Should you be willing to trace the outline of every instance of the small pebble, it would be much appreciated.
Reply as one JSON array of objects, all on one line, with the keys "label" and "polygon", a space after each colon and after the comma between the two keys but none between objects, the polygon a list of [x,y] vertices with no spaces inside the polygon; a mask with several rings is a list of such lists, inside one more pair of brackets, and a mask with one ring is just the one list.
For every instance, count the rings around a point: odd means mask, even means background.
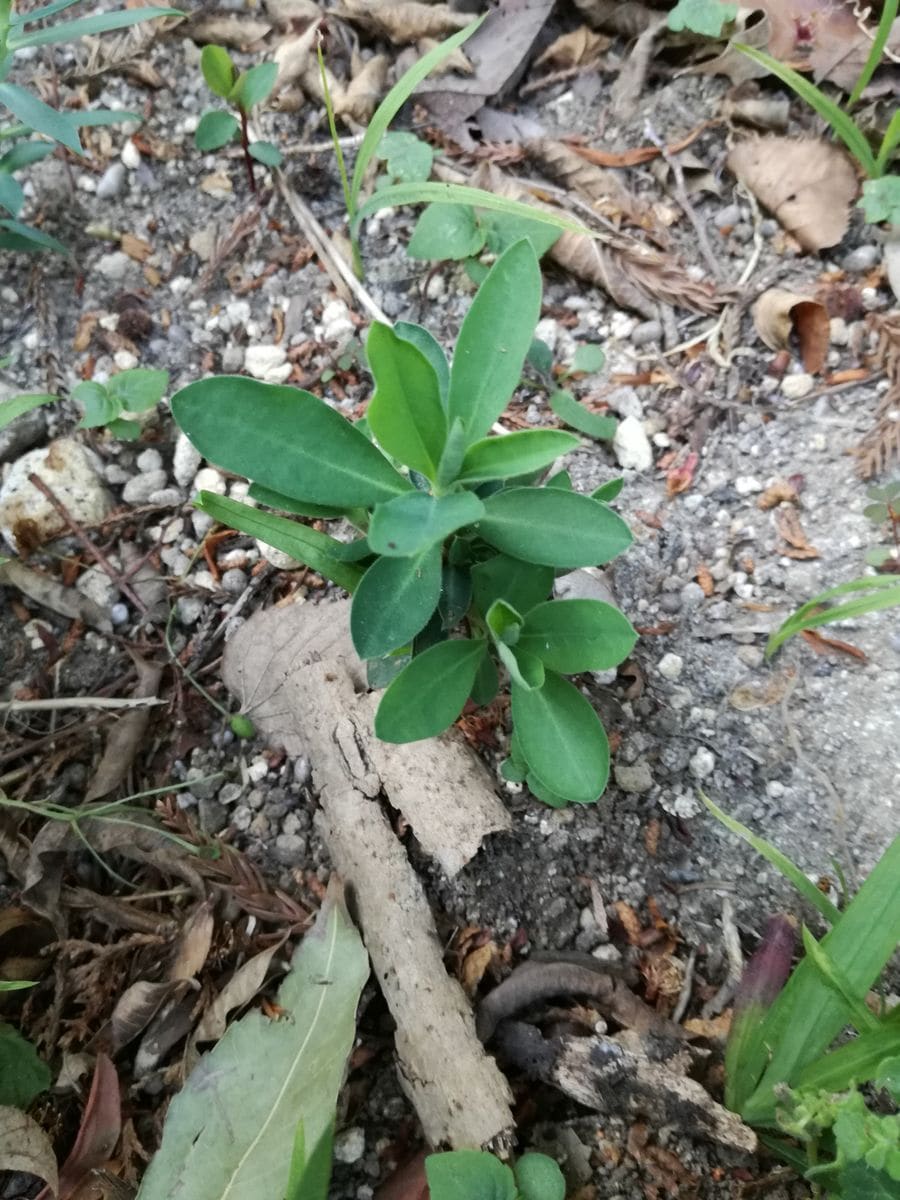
[{"label": "small pebble", "polygon": [[758,478],[751,476],[737,476],[734,481],[734,486],[735,490],[739,496],[744,497],[764,491],[764,485]]},{"label": "small pebble", "polygon": [[163,506],[176,506],[182,503],[183,499],[181,492],[178,488],[170,487],[165,487],[151,493],[148,499],[148,503]]},{"label": "small pebble", "polygon": [[365,1135],[363,1129],[358,1127],[353,1127],[344,1130],[335,1137],[333,1145],[333,1155],[337,1161],[346,1164],[357,1163],[363,1156],[365,1152]]},{"label": "small pebble", "polygon": [[715,768],[716,757],[707,747],[700,746],[690,758],[689,768],[692,775],[698,780],[705,780]]},{"label": "small pebble", "polygon": [[227,486],[224,476],[217,470],[211,467],[200,468],[194,477],[191,491],[205,491],[224,496]]},{"label": "small pebble", "polygon": [[106,170],[98,182],[95,193],[98,199],[105,200],[112,199],[118,196],[122,190],[126,176],[126,170],[123,162],[113,162]]},{"label": "small pebble", "polygon": [[244,353],[244,366],[248,373],[255,378],[266,382],[284,383],[292,373],[293,367],[286,359],[286,351],[284,345],[256,344],[247,347]]},{"label": "small pebble", "polygon": [[682,657],[673,653],[667,653],[662,657],[657,665],[658,672],[665,678],[671,681],[677,680],[681,675],[684,663]]},{"label": "small pebble", "polygon": [[120,154],[121,161],[128,170],[137,170],[141,164],[141,156],[140,152],[132,139],[128,139],[125,143]]},{"label": "small pebble", "polygon": [[248,776],[252,782],[258,782],[265,778],[269,770],[267,761],[261,757],[253,760],[249,765],[247,769]]},{"label": "small pebble", "polygon": [[653,776],[648,762],[644,759],[639,759],[632,766],[624,763],[616,763],[614,770],[615,781],[624,792],[638,794],[649,791],[653,786]]},{"label": "small pebble", "polygon": [[613,441],[613,451],[617,461],[622,468],[640,471],[650,470],[653,463],[652,447],[641,422],[634,417],[628,416],[618,426]]},{"label": "small pebble", "polygon": [[187,627],[196,623],[202,613],[205,603],[202,598],[190,596],[184,596],[179,598],[176,604],[176,615],[180,624]]},{"label": "small pebble", "polygon": [[132,261],[124,252],[116,251],[101,256],[94,265],[94,270],[99,274],[112,281],[118,282],[123,280],[133,265]]},{"label": "small pebble", "polygon": [[650,320],[638,324],[633,330],[631,334],[631,341],[634,346],[641,347],[656,342],[660,342],[662,337],[662,327],[660,322],[655,320]]},{"label": "small pebble", "polygon": [[238,568],[232,568],[223,572],[220,582],[221,586],[225,592],[231,595],[239,595],[245,590],[248,580],[246,573]]},{"label": "small pebble", "polygon": [[115,603],[110,610],[110,616],[113,626],[119,626],[125,624],[129,619],[129,610],[127,605],[123,603]]},{"label": "small pebble", "polygon": [[815,383],[813,376],[807,373],[787,374],[781,382],[781,390],[784,396],[789,399],[799,399],[806,396],[813,390]]},{"label": "small pebble", "polygon": [[274,851],[275,858],[284,866],[291,867],[301,863],[306,853],[306,841],[301,835],[292,833],[288,834],[281,833],[275,838]]},{"label": "small pebble", "polygon": [[192,444],[184,433],[180,433],[175,444],[172,466],[172,474],[177,484],[181,487],[186,488],[190,486],[200,468],[202,457],[200,453]]},{"label": "small pebble", "polygon": [[742,214],[740,208],[737,204],[730,204],[719,210],[715,215],[714,219],[716,227],[720,229],[732,227],[736,225],[741,219]]},{"label": "small pebble", "polygon": [[133,477],[124,485],[122,497],[126,503],[141,504],[148,502],[151,494],[166,485],[167,477],[163,469],[149,471]]},{"label": "small pebble", "polygon": [[218,794],[217,798],[221,804],[226,805],[234,804],[242,795],[244,790],[241,783],[231,782],[223,785]]},{"label": "small pebble", "polygon": [[160,471],[163,466],[163,461],[162,456],[159,451],[154,448],[147,448],[140,453],[136,460],[136,465],[139,470],[143,472]]},{"label": "small pebble", "polygon": [[881,248],[875,244],[864,244],[854,249],[844,257],[842,265],[845,270],[855,272],[865,272],[877,265],[881,258]]}]

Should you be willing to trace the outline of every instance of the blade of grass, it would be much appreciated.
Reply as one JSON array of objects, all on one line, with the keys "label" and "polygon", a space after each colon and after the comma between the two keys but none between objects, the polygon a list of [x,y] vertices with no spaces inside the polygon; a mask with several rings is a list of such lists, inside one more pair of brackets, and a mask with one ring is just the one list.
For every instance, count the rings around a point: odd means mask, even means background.
[{"label": "blade of grass", "polygon": [[895,19],[898,11],[898,0],[884,0],[884,4],[878,27],[867,60],[848,100],[846,106],[848,111],[857,103],[879,64],[883,54]]},{"label": "blade of grass", "polygon": [[399,184],[382,188],[359,208],[354,217],[351,233],[355,237],[364,218],[381,209],[401,205],[433,202],[463,204],[551,225],[561,230],[594,236],[587,228],[575,221],[518,201],[511,200],[480,189],[462,185],[434,182],[414,182]]},{"label": "blade of grass", "polygon": [[[741,1109],[741,1115],[750,1125],[773,1125],[776,1101],[773,1088],[781,1082],[794,1086],[801,1073],[817,1061],[848,1022],[848,1002],[823,981],[811,957],[802,960],[764,1019],[762,1036],[772,1055],[757,1089]],[[900,938],[900,835],[888,847],[841,918],[821,941],[822,951],[839,966],[851,995],[862,1001],[892,955]]]},{"label": "blade of grass", "polygon": [[828,923],[834,925],[841,919],[841,913],[795,864],[773,845],[764,839],[756,835],[752,831],[719,808],[702,790],[697,789],[704,804],[720,823],[745,841],[781,873],[811,905],[815,907]]},{"label": "blade of grass", "polygon": [[[821,593],[809,601],[788,618],[769,638],[765,652],[768,659],[789,638],[802,630],[862,615],[900,604],[900,586],[892,576],[878,576],[851,581]],[[826,601],[855,591],[869,591],[877,594],[861,597],[816,613],[816,610]]]},{"label": "blade of grass", "polygon": [[804,949],[824,980],[845,1002],[855,1027],[861,1033],[870,1033],[879,1027],[880,1022],[863,1001],[855,996],[841,969],[827,954],[807,927],[803,926],[801,931]]},{"label": "blade of grass", "polygon": [[877,177],[884,175],[887,169],[891,156],[900,142],[900,107],[893,114],[883,138],[876,159],[876,167]]},{"label": "blade of grass", "polygon": [[877,175],[876,161],[866,138],[850,117],[834,102],[802,75],[781,63],[766,53],[741,43],[734,43],[735,48],[772,73],[804,100],[827,122],[837,136],[842,140],[868,176],[873,178]]},{"label": "blade of grass", "polygon": [[887,1058],[900,1053],[900,1029],[895,1022],[884,1021],[879,1023],[879,1028],[844,1044],[810,1065],[798,1074],[795,1085],[798,1089],[821,1090],[832,1092],[842,1091],[856,1084],[862,1084],[875,1078],[883,1061]]},{"label": "blade of grass", "polygon": [[353,220],[356,215],[356,208],[365,172],[391,122],[418,85],[438,65],[469,38],[480,26],[486,17],[486,13],[479,18],[435,47],[415,63],[390,90],[373,115],[370,121],[356,157],[350,191],[350,204],[348,214]]}]

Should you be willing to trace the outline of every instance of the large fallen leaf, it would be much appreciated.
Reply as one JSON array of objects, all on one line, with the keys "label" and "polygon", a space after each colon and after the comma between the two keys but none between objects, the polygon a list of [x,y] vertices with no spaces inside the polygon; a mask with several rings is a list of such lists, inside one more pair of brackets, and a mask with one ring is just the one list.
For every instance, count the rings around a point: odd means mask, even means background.
[{"label": "large fallen leaf", "polygon": [[830,322],[825,306],[810,298],[779,288],[771,288],[762,293],[753,307],[753,319],[758,334],[765,345],[774,350],[789,348],[792,334],[796,336],[805,370],[813,374],[819,373],[824,365],[830,340]]},{"label": "large fallen leaf", "polygon": [[354,1033],[357,1002],[368,973],[367,955],[339,897],[329,893],[314,927],[305,937],[278,992],[277,1002],[282,1015],[274,1020],[255,1010],[231,1026],[216,1047],[203,1057],[169,1107],[160,1149],[150,1164],[139,1191],[139,1200],[277,1200],[284,1200],[296,1130],[302,1121],[305,1145],[315,1148],[330,1126]]},{"label": "large fallen leaf", "polygon": [[18,1109],[11,1107],[0,1107],[0,1164],[4,1173],[20,1173],[34,1176],[46,1182],[45,1192],[49,1195],[56,1196],[58,1192],[58,1172],[56,1159],[50,1140],[33,1119]]},{"label": "large fallen leaf", "polygon": [[594,32],[586,26],[582,26],[572,31],[561,35],[535,60],[535,66],[559,69],[582,66],[595,63],[611,44],[611,39],[605,35]]},{"label": "large fallen leaf", "polygon": [[362,125],[366,124],[371,118],[383,93],[389,62],[386,55],[376,54],[364,62],[354,63],[351,81],[335,105],[337,115],[357,122]]},{"label": "large fallen leaf", "polygon": [[564,143],[548,137],[527,140],[524,145],[527,155],[542,168],[548,176],[568,189],[576,192],[600,214],[611,217],[627,216],[634,224],[643,224],[641,207],[637,199],[631,194],[618,173],[593,164]]},{"label": "large fallen leaf", "polygon": [[751,139],[734,146],[727,159],[727,166],[796,239],[805,250],[816,251],[836,245],[843,237],[849,224],[850,206],[857,194],[858,182],[855,167],[846,154],[835,145],[813,138],[766,137]]},{"label": "large fallen leaf", "polygon": [[463,28],[471,22],[471,15],[465,12],[455,12],[449,5],[440,3],[430,4],[414,0],[341,0],[340,15],[376,34],[386,37],[396,44],[403,44],[427,37],[441,38]]},{"label": "large fallen leaf", "polygon": [[67,1200],[75,1191],[88,1172],[104,1165],[111,1156],[121,1133],[121,1103],[118,1077],[114,1065],[104,1053],[98,1053],[90,1090],[75,1142],[60,1172],[58,1185],[60,1200]]}]

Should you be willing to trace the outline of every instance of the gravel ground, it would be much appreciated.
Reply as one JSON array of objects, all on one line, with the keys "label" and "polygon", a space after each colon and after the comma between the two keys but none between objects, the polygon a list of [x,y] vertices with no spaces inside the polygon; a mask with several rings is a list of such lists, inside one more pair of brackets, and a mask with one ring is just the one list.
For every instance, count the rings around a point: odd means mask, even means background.
[{"label": "gravel ground", "polygon": [[[897,708],[900,632],[892,611],[844,623],[835,634],[865,651],[866,661],[792,641],[771,662],[764,659],[765,638],[793,608],[821,589],[864,574],[864,553],[880,537],[862,513],[868,499],[848,453],[871,423],[881,384],[827,392],[794,361],[780,378],[744,315],[739,353],[725,372],[703,357],[676,369],[674,386],[615,382],[663,364],[660,326],[617,309],[603,294],[550,271],[540,334],[564,364],[581,342],[599,342],[607,352],[607,373],[581,388],[623,419],[616,445],[587,442],[565,462],[580,488],[625,474],[618,509],[633,528],[635,544],[593,587],[609,588],[643,634],[628,671],[583,681],[619,742],[611,787],[598,806],[551,811],[497,777],[514,817],[514,831],[493,838],[452,883],[420,861],[435,906],[452,923],[478,925],[533,947],[595,951],[622,931],[596,924],[589,880],[609,905],[625,901],[647,919],[649,897],[680,935],[679,962],[696,953],[695,988],[717,987],[725,975],[720,914],[727,898],[749,948],[774,908],[798,905],[774,872],[702,812],[698,788],[789,853],[811,877],[834,876],[833,859],[859,880],[897,830]],[[47,228],[72,246],[74,261],[44,257],[36,266],[16,257],[2,264],[0,353],[11,353],[0,395],[45,388],[43,353],[51,341],[67,386],[135,365],[167,368],[173,390],[211,371],[302,383],[350,413],[368,394],[357,341],[366,324],[339,299],[277,201],[216,268],[222,238],[249,208],[239,162],[194,151],[192,136],[204,104],[194,44],[177,38],[153,49],[152,60],[174,89],[154,93],[142,151],[119,129],[91,133],[98,153],[79,171],[50,158],[28,172],[34,203],[48,214]],[[24,418],[0,436],[4,479],[23,455],[57,437],[74,437],[84,454],[87,489],[99,511],[129,514],[105,533],[104,548],[115,571],[146,555],[139,593],[148,608],[175,603],[173,642],[198,668],[218,658],[221,616],[243,598],[242,616],[295,590],[316,598],[312,581],[296,582],[283,560],[243,537],[230,538],[202,557],[209,519],[189,506],[197,488],[240,497],[247,486],[202,462],[174,427],[165,404],[145,418],[139,442],[119,442],[96,430],[73,434],[77,406],[65,401]],[[178,799],[210,833],[230,828],[250,857],[287,888],[305,871],[327,878],[327,857],[313,830],[309,763],[236,740],[188,689],[180,688],[172,714],[155,721],[141,774],[190,782]],[[792,257],[775,222],[758,219],[721,172],[721,135],[711,129],[693,147],[718,178],[719,192],[693,198],[727,279],[737,279],[758,237],[763,249],[754,277],[804,290],[839,268],[857,306],[832,321],[831,369],[858,367],[868,343],[865,314],[887,309],[891,297],[872,282],[882,250],[858,223],[839,248],[819,259]],[[368,288],[389,317],[423,321],[449,345],[472,296],[471,284],[451,265],[431,276],[402,252],[413,218],[402,212],[370,221],[364,243]],[[367,1200],[393,1160],[396,1130],[409,1118],[385,1050],[347,1102],[333,1195]],[[140,644],[148,633],[132,599],[99,568],[83,571],[76,586],[109,613],[113,634],[88,633],[59,667],[58,692],[89,693],[124,674],[126,643]],[[568,1157],[575,1182],[587,1146],[602,1196],[635,1196],[652,1178],[647,1166],[624,1152],[626,1122],[573,1116],[554,1097],[539,1097],[556,1119],[531,1131]],[[27,623],[4,588],[0,682],[5,697],[46,678],[47,638],[62,639],[69,623],[33,605]],[[685,78],[653,89],[628,128],[605,130],[612,144],[636,144],[649,117],[663,138],[703,119],[720,82]],[[701,1182],[680,1194],[729,1198],[754,1164],[730,1162],[663,1130],[655,1134]],[[547,127],[594,133],[603,104],[595,88],[559,86],[533,107]],[[340,224],[340,191],[327,155],[289,157],[288,173],[326,225]],[[776,510],[760,509],[760,498],[773,481],[792,479],[803,531],[820,556],[803,561],[786,555]],[[317,114],[264,119],[274,140],[322,140]],[[674,450],[699,455],[692,483],[681,495],[667,495],[665,462]],[[99,104],[142,108],[146,91],[117,75],[102,78]],[[61,795],[74,799],[85,779],[87,752],[55,781]],[[524,392],[515,412],[538,424],[551,417],[541,393]],[[659,182],[643,168],[628,177],[638,194],[661,196]],[[683,220],[672,232],[696,268],[690,231]],[[375,1000],[365,1019],[383,1038],[385,1017]],[[708,319],[685,318],[678,336],[692,338]],[[202,680],[215,689],[215,667]]]}]

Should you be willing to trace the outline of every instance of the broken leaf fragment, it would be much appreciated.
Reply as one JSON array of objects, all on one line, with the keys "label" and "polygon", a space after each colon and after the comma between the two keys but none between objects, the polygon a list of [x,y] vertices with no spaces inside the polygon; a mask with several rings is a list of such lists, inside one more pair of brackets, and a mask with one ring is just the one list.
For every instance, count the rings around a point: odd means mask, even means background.
[{"label": "broken leaf fragment", "polygon": [[780,288],[771,288],[764,291],[753,306],[753,319],[757,333],[766,346],[774,350],[790,348],[792,336],[796,338],[804,368],[811,374],[817,374],[824,366],[830,338],[830,322],[825,306],[808,297]]},{"label": "broken leaf fragment", "polygon": [[796,239],[805,250],[816,251],[836,245],[843,237],[848,227],[851,204],[857,195],[858,183],[856,169],[846,154],[835,145],[814,138],[760,137],[740,143],[729,153],[727,166]]}]

